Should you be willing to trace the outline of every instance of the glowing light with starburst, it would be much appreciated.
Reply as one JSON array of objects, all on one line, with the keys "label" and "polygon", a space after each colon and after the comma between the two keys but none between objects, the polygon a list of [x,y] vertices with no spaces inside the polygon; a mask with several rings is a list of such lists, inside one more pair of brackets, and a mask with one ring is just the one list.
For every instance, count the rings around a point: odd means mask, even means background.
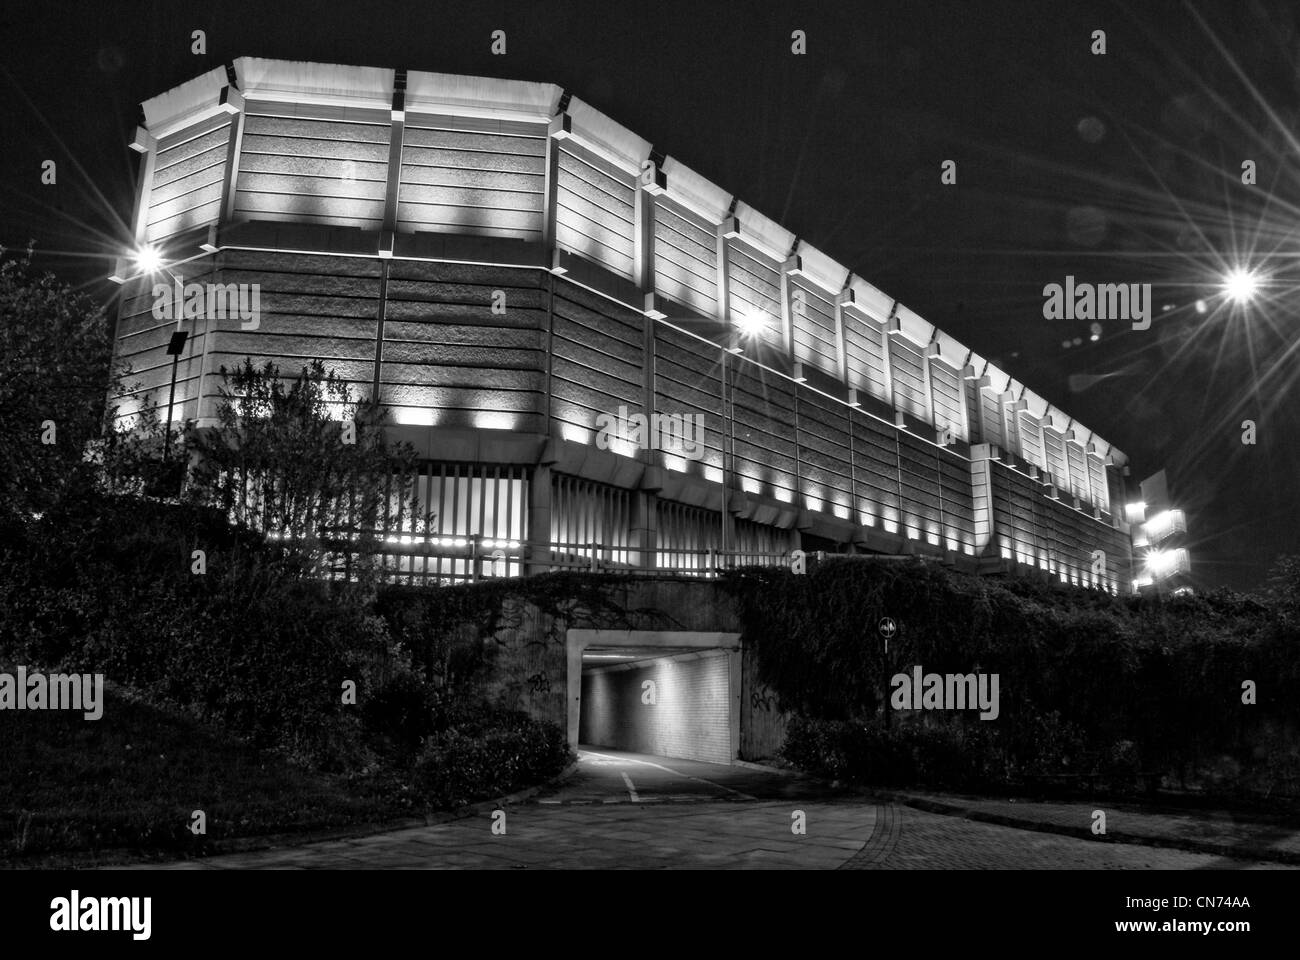
[{"label": "glowing light with starburst", "polygon": [[1224,280],[1223,289],[1228,298],[1239,304],[1249,303],[1259,291],[1259,279],[1256,274],[1243,268],[1239,268],[1232,271]]},{"label": "glowing light with starburst", "polygon": [[142,246],[133,254],[133,259],[137,267],[142,273],[149,274],[157,270],[162,266],[163,260],[160,249],[148,244]]}]

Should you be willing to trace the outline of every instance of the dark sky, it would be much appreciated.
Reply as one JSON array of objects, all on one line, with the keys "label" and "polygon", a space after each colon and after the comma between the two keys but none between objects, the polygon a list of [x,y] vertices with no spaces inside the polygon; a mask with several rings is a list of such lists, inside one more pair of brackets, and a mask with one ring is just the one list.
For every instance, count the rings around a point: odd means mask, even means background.
[{"label": "dark sky", "polygon": [[[516,3],[145,2],[9,4],[0,15],[3,53],[0,242],[13,249],[35,239],[39,261],[100,298],[112,297],[109,253],[126,242],[137,156],[127,149],[140,101],[242,55],[489,75],[558,83],[768,215],[978,351],[1130,454],[1136,479],[1167,466],[1174,495],[1188,512],[1195,579],[1202,585],[1256,586],[1278,553],[1299,551],[1300,324],[1295,313],[1294,220],[1300,207],[1300,50],[1291,3],[1277,2],[901,2],[796,5],[779,3]],[[1088,321],[1044,320],[1043,287],[1068,275],[1095,283],[1152,283],[1158,308],[1149,331],[1107,321],[1094,343]],[[1221,273],[1241,261],[1260,270],[1267,282],[1250,307],[1229,309],[1216,287]],[[957,160],[957,186],[940,184],[940,163]],[[44,159],[58,162],[57,185],[39,184]],[[507,55],[491,56],[488,36],[506,30]],[[1241,422],[1258,422],[1258,444],[1241,444]],[[191,31],[207,33],[207,56],[191,54]],[[790,53],[795,28],[807,32],[807,55]],[[1257,185],[1241,184],[1241,163],[1257,164]],[[1096,29],[1106,31],[1106,55],[1089,52]]]}]

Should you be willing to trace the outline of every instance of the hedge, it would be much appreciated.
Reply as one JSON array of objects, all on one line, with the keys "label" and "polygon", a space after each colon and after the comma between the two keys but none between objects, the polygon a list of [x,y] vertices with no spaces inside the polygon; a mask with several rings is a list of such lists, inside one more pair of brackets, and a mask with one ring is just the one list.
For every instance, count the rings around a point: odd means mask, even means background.
[{"label": "hedge", "polygon": [[[847,763],[857,776],[873,769],[896,769],[894,741],[901,735],[929,744],[902,767],[916,773],[917,757],[940,750],[936,735],[981,754],[973,766],[986,781],[1006,783],[1033,777],[1079,774],[1128,781],[1143,772],[1174,782],[1261,793],[1300,795],[1300,643],[1294,619],[1280,615],[1274,600],[1222,592],[1176,599],[1123,598],[1075,587],[959,574],[934,565],[843,558],[811,565],[806,576],[779,569],[732,574],[723,582],[735,596],[745,638],[756,656],[759,680],[775,693],[781,709],[809,721],[850,727],[795,725],[791,751],[830,769]],[[997,673],[1001,687],[998,719],[981,721],[975,711],[930,711],[912,718],[888,707],[889,679],[918,665],[927,673]],[[899,626],[887,653],[877,625],[886,616]],[[880,732],[907,719],[918,722],[926,732]],[[876,727],[867,746],[845,730]],[[1254,704],[1248,703],[1247,683],[1254,683]]]}]

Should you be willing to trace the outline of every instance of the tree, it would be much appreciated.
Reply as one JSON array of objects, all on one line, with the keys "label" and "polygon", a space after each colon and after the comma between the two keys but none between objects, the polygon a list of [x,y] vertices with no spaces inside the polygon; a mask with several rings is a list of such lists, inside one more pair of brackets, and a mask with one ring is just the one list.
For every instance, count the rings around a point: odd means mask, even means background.
[{"label": "tree", "polygon": [[193,431],[185,438],[192,463],[186,498],[221,509],[234,522],[280,541],[306,574],[340,562],[350,576],[368,565],[357,562],[378,552],[377,535],[383,519],[399,511],[413,520],[412,531],[428,529],[428,517],[416,517],[410,469],[416,456],[408,444],[388,445],[382,432],[388,411],[370,400],[352,400],[348,386],[316,359],[288,382],[270,360],[258,369],[248,358],[232,372],[223,367],[216,426]]},{"label": "tree", "polygon": [[30,249],[23,260],[5,259],[5,250],[0,247],[0,411],[0,510],[6,523],[25,525],[70,494],[87,495],[93,486],[94,468],[86,458],[87,444],[100,437],[111,387],[124,371],[112,371],[112,345],[104,310],[48,273],[38,276],[32,272]]}]

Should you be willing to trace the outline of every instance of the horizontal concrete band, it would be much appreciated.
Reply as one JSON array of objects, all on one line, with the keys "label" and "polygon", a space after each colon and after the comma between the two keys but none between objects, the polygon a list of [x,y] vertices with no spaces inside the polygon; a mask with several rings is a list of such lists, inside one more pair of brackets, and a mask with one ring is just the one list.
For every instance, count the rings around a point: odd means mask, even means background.
[{"label": "horizontal concrete band", "polygon": [[[205,421],[213,414],[219,367],[246,355],[292,365],[323,358],[349,386],[390,406],[427,457],[532,464],[767,524],[900,553],[914,540],[925,547],[1088,577],[1090,553],[1100,549],[1112,563],[1100,580],[1111,583],[1131,556],[1127,527],[1110,505],[1123,496],[1125,455],[1006,374],[843,266],[584,103],[549,84],[245,58],[146,102],[134,233],[190,279],[258,288],[264,316],[254,325],[199,318],[176,372],[175,418]],[[700,459],[671,458],[659,449],[628,457],[598,449],[598,419],[623,409],[648,415],[697,410],[705,422]],[[152,278],[137,277],[125,290],[116,351],[139,371],[143,389],[159,391],[173,373],[165,345],[174,322],[150,314]],[[498,292],[510,301],[499,320],[486,307]]]},{"label": "horizontal concrete band", "polygon": [[568,641],[581,647],[594,645],[605,646],[658,646],[712,648],[721,647],[735,648],[739,646],[741,634],[732,632],[635,630],[620,630],[571,628],[567,632]]},{"label": "horizontal concrete band", "polygon": [[[177,376],[177,418],[213,423],[222,367],[236,365],[247,355],[277,362],[286,373],[319,356],[363,397],[378,385],[380,402],[402,411],[424,411],[430,425],[400,423],[389,432],[432,460],[549,465],[553,470],[716,510],[726,489],[726,510],[738,517],[890,553],[907,552],[908,535],[939,549],[977,555],[1002,531],[1010,537],[1001,556],[1022,561],[1045,548],[1018,547],[1059,526],[1076,574],[1086,567],[1090,543],[1120,558],[1124,535],[1040,475],[1036,468],[990,444],[936,443],[923,423],[879,405],[850,406],[807,382],[798,382],[757,355],[733,355],[710,338],[709,322],[655,321],[607,296],[538,268],[364,258],[268,250],[223,249],[186,264],[186,276],[260,284],[264,314],[255,331],[243,332],[238,321],[199,320]],[[600,449],[597,425],[619,411],[695,411],[701,416],[700,458],[691,461],[660,450]],[[146,285],[133,282],[126,287],[117,345],[120,358],[130,359],[144,390],[163,391],[172,368],[165,349],[174,323],[154,318]],[[499,316],[490,309],[495,292],[511,304]],[[1026,526],[1016,514],[1038,516]]]},{"label": "horizontal concrete band", "polygon": [[[414,237],[465,234],[540,242],[557,257],[596,263],[670,305],[716,316],[726,324],[754,309],[771,315],[770,335],[796,362],[829,375],[859,395],[910,398],[922,420],[951,423],[959,436],[971,435],[970,412],[944,403],[936,378],[922,375],[915,384],[892,384],[888,348],[893,337],[924,349],[924,365],[937,361],[1023,403],[1029,415],[1072,437],[1096,456],[1123,464],[1123,454],[910,310],[673,158],[656,155],[647,141],[553,85],[372,68],[241,58],[227,72],[212,71],[143,105],[149,129],[139,141],[153,178],[141,186],[142,238],[160,242],[191,227],[255,221],[336,225],[377,237],[371,252],[395,254]],[[873,325],[891,334],[878,345]]]}]

